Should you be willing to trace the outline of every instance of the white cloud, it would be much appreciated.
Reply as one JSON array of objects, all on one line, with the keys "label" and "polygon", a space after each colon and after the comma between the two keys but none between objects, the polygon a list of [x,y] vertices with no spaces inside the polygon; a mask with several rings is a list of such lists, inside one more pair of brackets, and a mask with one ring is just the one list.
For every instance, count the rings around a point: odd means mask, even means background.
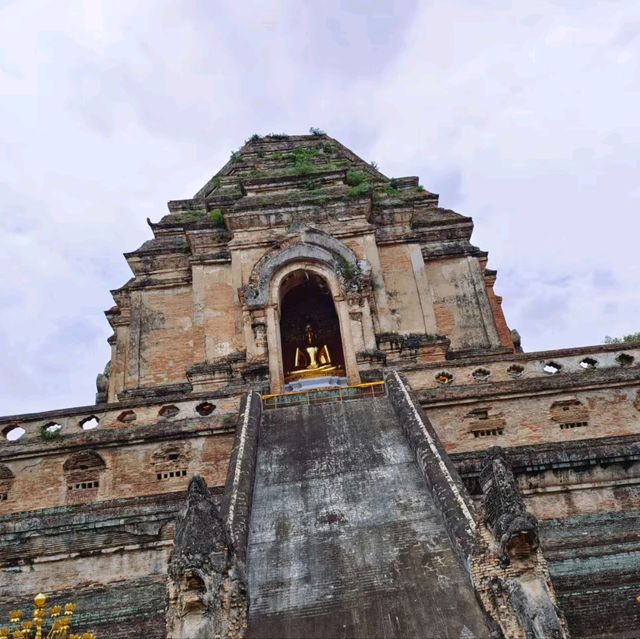
[{"label": "white cloud", "polygon": [[441,202],[475,218],[475,242],[491,252],[491,266],[500,270],[497,289],[504,294],[508,321],[521,331],[526,349],[594,343],[605,335],[638,331],[637,205],[640,193],[636,175],[639,149],[638,103],[640,10],[634,2],[575,4],[543,2],[369,3],[219,2],[40,2],[29,0],[0,5],[0,145],[0,233],[3,248],[0,267],[6,275],[0,287],[3,365],[0,380],[0,414],[92,402],[95,376],[110,354],[105,341],[110,332],[101,312],[112,304],[109,292],[131,276],[121,255],[151,237],[144,218],[159,219],[168,200],[189,197],[227,160],[229,153],[254,132],[303,132],[319,125],[390,175],[419,174],[426,187],[441,192]]},{"label": "white cloud", "polygon": [[[421,9],[408,33],[404,49],[370,95],[371,111],[381,131],[373,153],[390,173],[419,172],[428,188],[441,192],[441,202],[475,217],[475,242],[490,251],[491,265],[502,272],[496,289],[504,293],[508,321],[521,330],[526,348],[539,349],[600,342],[605,333],[632,332],[639,308],[637,242],[640,226],[636,213],[639,193],[636,175],[640,140],[638,85],[640,66],[639,9],[635,3],[603,3],[589,7],[541,3],[515,3],[510,11],[498,11],[498,3],[443,3]],[[614,290],[595,289],[589,274],[600,267],[616,272],[620,281]],[[446,186],[450,174],[459,176],[461,193],[452,204]],[[552,292],[541,283],[566,273],[576,276]],[[534,313],[548,301],[555,302],[553,313]],[[617,314],[610,312],[615,301]]]}]

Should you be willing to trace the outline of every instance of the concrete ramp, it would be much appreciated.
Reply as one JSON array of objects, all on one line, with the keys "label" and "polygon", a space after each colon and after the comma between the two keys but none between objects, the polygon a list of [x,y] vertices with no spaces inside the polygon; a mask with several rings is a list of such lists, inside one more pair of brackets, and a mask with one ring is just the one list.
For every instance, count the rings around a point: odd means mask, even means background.
[{"label": "concrete ramp", "polygon": [[469,580],[449,538],[442,515],[430,493],[388,397],[265,410],[259,441],[247,555],[250,601],[249,637],[258,638],[431,638],[466,639],[489,636],[486,623]]}]

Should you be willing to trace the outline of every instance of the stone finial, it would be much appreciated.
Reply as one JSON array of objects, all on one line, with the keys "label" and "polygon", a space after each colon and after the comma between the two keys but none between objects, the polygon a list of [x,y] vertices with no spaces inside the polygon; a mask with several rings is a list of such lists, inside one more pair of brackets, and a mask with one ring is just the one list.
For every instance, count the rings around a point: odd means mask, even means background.
[{"label": "stone finial", "polygon": [[523,352],[521,341],[521,337],[519,333],[516,329],[510,329],[510,336],[514,346],[515,351],[519,353]]},{"label": "stone finial", "polygon": [[95,402],[96,404],[105,403],[108,401],[108,393],[111,361],[109,361],[105,366],[103,373],[99,373],[96,378],[96,397]]},{"label": "stone finial", "polygon": [[191,481],[188,489],[186,506],[178,521],[174,541],[174,547],[169,561],[168,584],[167,637],[171,639],[209,639],[216,636],[222,639],[240,639],[245,636],[247,607],[246,583],[238,570],[235,555],[217,507],[202,477],[196,476]]}]

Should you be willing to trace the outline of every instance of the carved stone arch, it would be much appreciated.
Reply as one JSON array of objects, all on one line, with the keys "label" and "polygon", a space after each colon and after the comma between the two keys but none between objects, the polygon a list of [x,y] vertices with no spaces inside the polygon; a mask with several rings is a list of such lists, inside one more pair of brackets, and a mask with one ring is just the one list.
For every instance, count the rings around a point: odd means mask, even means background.
[{"label": "carved stone arch", "polygon": [[280,337],[280,307],[282,287],[284,280],[297,271],[306,271],[319,277],[325,282],[334,302],[342,340],[347,378],[349,384],[359,383],[360,379],[355,354],[357,349],[353,337],[349,306],[339,277],[332,265],[326,263],[302,260],[286,262],[273,272],[267,288],[267,301],[266,314],[270,377],[271,381],[271,391],[275,393],[283,392],[284,384],[282,349]]},{"label": "carved stone arch", "polygon": [[189,443],[176,441],[165,444],[159,447],[152,455],[153,467],[156,479],[158,481],[174,479],[182,477],[187,477],[188,466],[192,456]]},{"label": "carved stone arch", "polygon": [[90,451],[83,451],[73,454],[64,462],[63,467],[64,472],[73,472],[98,469],[101,470],[107,467],[102,457],[98,453],[88,450]]},{"label": "carved stone arch", "polygon": [[0,463],[0,502],[8,500],[9,493],[15,478],[13,473],[8,466]]},{"label": "carved stone arch", "polygon": [[350,288],[349,279],[354,279],[358,275],[369,275],[370,268],[366,260],[359,261],[353,251],[342,242],[322,231],[312,228],[303,228],[296,237],[290,238],[282,244],[266,253],[254,266],[248,283],[243,292],[244,301],[247,307],[253,309],[266,306],[269,302],[269,286],[275,274],[291,263],[323,264],[337,274],[341,289],[345,292]]},{"label": "carved stone arch", "polygon": [[561,424],[565,423],[585,425],[589,419],[589,410],[587,406],[576,398],[572,398],[553,402],[550,408],[550,416],[553,421]]},{"label": "carved stone arch", "polygon": [[87,501],[98,496],[99,489],[102,475],[106,468],[106,465],[102,457],[94,451],[89,450],[72,454],[63,464],[63,468],[67,491],[67,501],[70,503],[77,503]]}]

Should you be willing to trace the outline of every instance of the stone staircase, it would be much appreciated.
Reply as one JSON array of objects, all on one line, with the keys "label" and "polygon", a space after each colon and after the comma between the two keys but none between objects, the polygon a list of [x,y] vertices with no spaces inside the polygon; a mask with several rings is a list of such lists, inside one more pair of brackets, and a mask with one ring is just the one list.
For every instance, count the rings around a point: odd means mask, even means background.
[{"label": "stone staircase", "polygon": [[250,599],[249,636],[255,638],[372,637],[399,638],[422,637],[436,638],[489,637],[489,631],[460,554],[437,498],[438,486],[428,487],[424,470],[418,465],[394,400],[383,397],[274,409],[263,412],[257,452],[247,551],[247,568]]}]

